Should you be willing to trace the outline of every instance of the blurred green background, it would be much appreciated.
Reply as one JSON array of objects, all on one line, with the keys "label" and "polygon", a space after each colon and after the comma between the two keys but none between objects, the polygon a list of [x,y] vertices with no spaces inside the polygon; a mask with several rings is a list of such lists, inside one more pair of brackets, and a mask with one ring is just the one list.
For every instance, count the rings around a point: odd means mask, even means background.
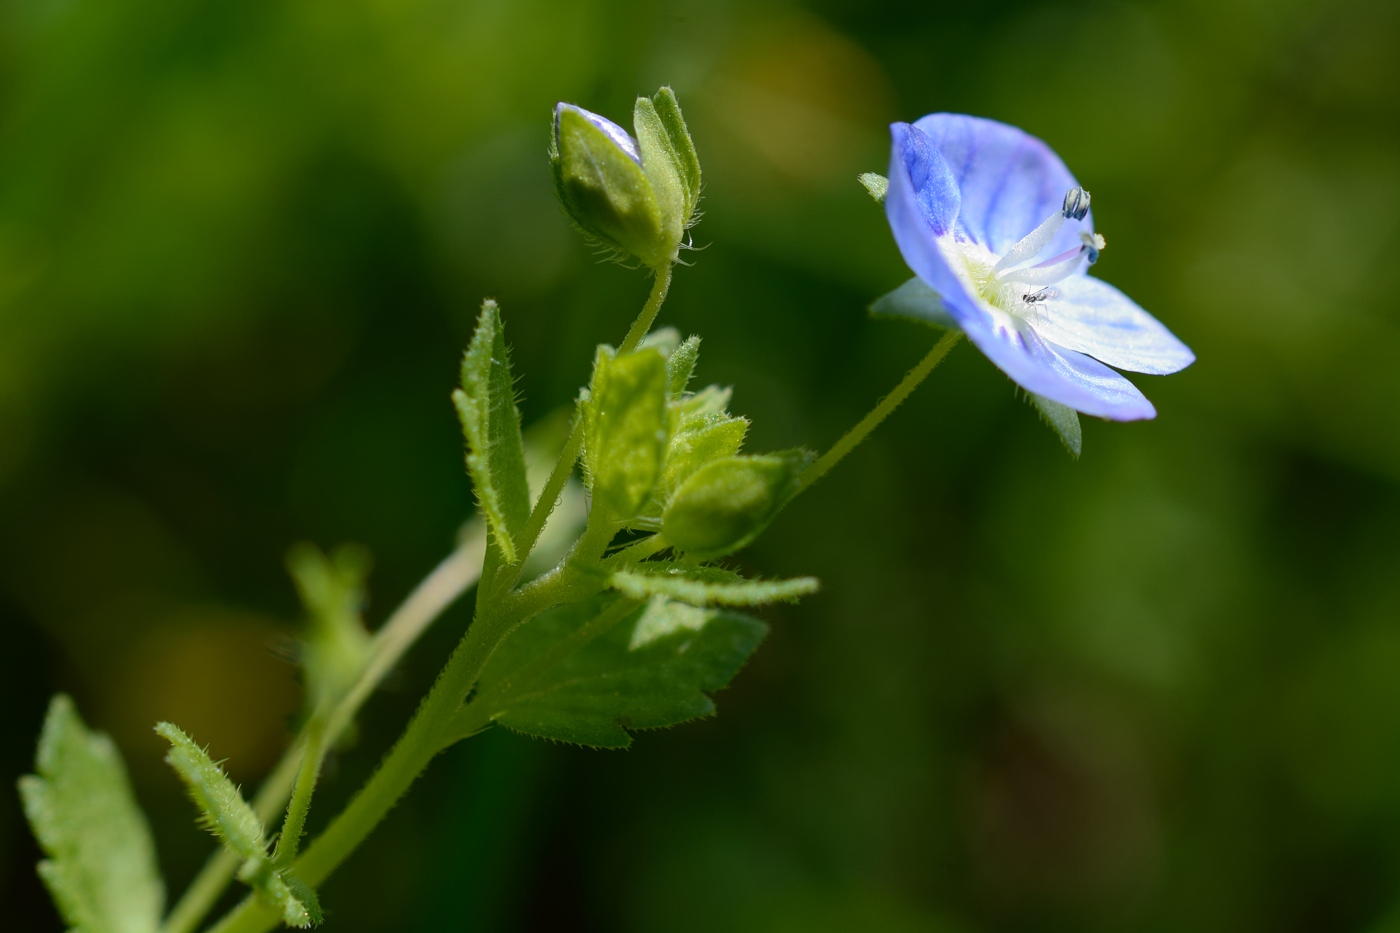
[{"label": "blurred green background", "polygon": [[[562,98],[626,121],[634,96],[670,82],[681,97],[708,175],[694,268],[680,269],[661,322],[706,336],[699,377],[736,386],[734,410],[754,418],[751,448],[830,444],[931,345],[931,331],[865,318],[866,303],[908,277],[882,218],[853,176],[887,165],[887,122],[945,109],[1017,123],[1055,146],[1087,187],[1110,246],[1096,271],[1135,297],[1195,349],[1201,361],[1178,377],[1137,379],[1161,411],[1151,424],[1085,423],[1085,456],[1075,464],[986,359],[962,346],[874,438],[787,512],[741,563],[756,574],[821,576],[821,595],[769,614],[774,634],[707,721],[641,737],[628,753],[595,753],[492,732],[448,752],[323,892],[332,930],[357,931],[1356,931],[1400,931],[1400,303],[1400,6],[1389,0],[1189,0],[1133,3],[737,2],[644,4],[605,0],[5,0],[0,9],[0,779],[25,772],[48,695],[66,689],[124,751],[176,892],[212,847],[165,767],[151,723],[175,719],[251,786],[279,753],[300,691],[284,650],[299,614],[281,559],[292,541],[363,542],[374,550],[373,625],[447,549],[473,506],[448,391],[480,297],[503,304],[528,422],[566,402],[586,376],[593,342],[618,340],[648,289],[643,274],[596,261],[554,204],[545,155],[549,108]],[[333,761],[310,821],[313,832],[374,766],[468,620],[461,605],[445,616],[366,710],[357,747]],[[58,930],[13,793],[0,792],[0,896],[6,930]]]}]

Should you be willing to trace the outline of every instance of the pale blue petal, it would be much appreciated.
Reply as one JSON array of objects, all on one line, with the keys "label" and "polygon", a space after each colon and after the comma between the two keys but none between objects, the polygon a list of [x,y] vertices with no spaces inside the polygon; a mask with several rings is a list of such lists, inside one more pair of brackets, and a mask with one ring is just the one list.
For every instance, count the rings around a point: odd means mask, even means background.
[{"label": "pale blue petal", "polygon": [[1009,315],[998,315],[995,320],[988,316],[965,320],[962,325],[970,340],[996,365],[1021,387],[1083,413],[1118,421],[1152,419],[1156,414],[1155,408],[1130,381],[1104,364],[1086,355],[1056,346],[1041,339],[1028,324]]},{"label": "pale blue petal", "polygon": [[[962,198],[956,229],[957,234],[981,244],[1000,256],[1062,206],[1065,193],[1079,184],[1058,157],[1044,142],[1014,127],[996,121],[964,115],[940,113],[923,117],[915,123],[941,155]],[[1092,216],[1079,223],[1067,222],[1050,244],[1050,256],[1079,244],[1079,231],[1092,229]]]},{"label": "pale blue petal", "polygon": [[556,106],[555,123],[557,129],[559,112],[567,109],[581,116],[601,130],[639,166],[641,161],[637,142],[624,128],[606,118],[578,106],[561,102]]},{"label": "pale blue petal", "polygon": [[[966,294],[962,284],[949,267],[937,244],[939,235],[948,236],[958,213],[958,195],[940,155],[930,147],[922,133],[909,124],[896,123],[890,126],[893,140],[888,189],[884,203],[893,234],[903,256],[910,268],[943,298],[955,318],[978,314],[976,301]],[[922,184],[922,188],[915,186],[916,177]]]},{"label": "pale blue petal", "polygon": [[1177,372],[1194,362],[1195,355],[1163,325],[1112,285],[1090,276],[1071,276],[1057,284],[1050,294],[1059,293],[1035,305],[1034,329],[1046,340],[1061,347],[1087,354],[1114,367],[1136,372],[1161,375]]},{"label": "pale blue petal", "polygon": [[[947,190],[947,166],[939,153],[925,145],[918,127],[897,123],[891,127],[893,140],[886,211],[897,245],[910,268],[943,299],[944,305],[972,342],[998,367],[1023,388],[1084,413],[1122,421],[1155,417],[1155,408],[1127,379],[1087,355],[1049,345],[1026,323],[1006,314],[992,314],[983,303],[967,292],[960,278],[949,268],[934,230],[944,228],[943,240],[951,238],[946,229],[949,216],[958,218],[956,191]],[[915,177],[922,179],[923,190],[915,189]]]}]

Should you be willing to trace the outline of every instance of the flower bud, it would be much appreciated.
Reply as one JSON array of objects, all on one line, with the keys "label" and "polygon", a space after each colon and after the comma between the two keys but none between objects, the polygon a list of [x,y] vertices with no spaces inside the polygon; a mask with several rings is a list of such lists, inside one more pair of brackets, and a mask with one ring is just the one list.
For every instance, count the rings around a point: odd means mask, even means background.
[{"label": "flower bud", "polygon": [[669,88],[663,88],[654,99],[639,98],[634,112],[635,140],[624,128],[594,113],[562,102],[555,109],[550,158],[558,197],[575,224],[588,236],[620,256],[633,256],[652,269],[674,262],[685,229],[691,222],[699,193],[699,167],[688,132]]},{"label": "flower bud", "polygon": [[712,461],[689,477],[673,496],[664,513],[662,531],[668,541],[678,549],[702,560],[718,557],[747,545],[767,526],[795,491],[797,478],[810,459],[808,453],[799,451],[759,456],[735,456]]}]

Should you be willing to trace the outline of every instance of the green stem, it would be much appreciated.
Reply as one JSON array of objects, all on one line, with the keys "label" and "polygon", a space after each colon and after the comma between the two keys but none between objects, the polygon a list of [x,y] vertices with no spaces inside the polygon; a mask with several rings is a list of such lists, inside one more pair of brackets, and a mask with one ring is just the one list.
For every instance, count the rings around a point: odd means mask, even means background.
[{"label": "green stem", "polygon": [[667,294],[673,273],[673,266],[668,264],[662,268],[656,270],[654,282],[649,296],[641,312],[630,328],[622,344],[617,351],[619,355],[630,352],[636,348],[649,331]]},{"label": "green stem", "polygon": [[303,759],[273,857],[274,864],[280,868],[290,864],[296,857],[305,826],[305,822],[324,757],[324,725],[317,715],[306,727],[303,732],[305,737]]},{"label": "green stem", "polygon": [[[314,888],[327,878],[375,828],[437,753],[461,737],[464,725],[474,730],[488,724],[485,720],[471,727],[471,716],[461,716],[463,705],[495,647],[518,623],[564,600],[586,598],[606,586],[603,575],[587,576],[569,566],[587,552],[587,559],[597,561],[611,536],[585,534],[565,563],[515,593],[510,593],[526,556],[532,550],[580,452],[583,439],[582,420],[577,418],[571,435],[523,531],[521,557],[514,573],[497,573],[501,568],[492,548],[484,555],[485,570],[490,576],[479,589],[475,619],[406,729],[370,780],[291,867],[299,879]],[[262,933],[277,926],[281,915],[251,894],[211,929],[210,933]],[[671,265],[657,271],[649,297],[617,352],[633,351],[651,327],[666,296],[672,276]]]},{"label": "green stem", "polygon": [[[368,697],[427,627],[465,591],[478,581],[485,543],[479,528],[476,534],[467,534],[461,544],[422,581],[372,638],[368,661],[358,680],[330,713],[325,726],[325,745],[334,744]],[[222,847],[212,856],[173,909],[162,928],[162,933],[192,933],[235,876],[242,861]],[[292,795],[302,760],[306,736],[297,737],[261,787],[252,804],[263,823],[271,822]]]},{"label": "green stem", "polygon": [[[363,841],[404,794],[435,755],[454,737],[453,721],[495,647],[519,619],[502,615],[479,618],[469,629],[407,727],[371,779],[292,866],[297,877],[313,888],[320,885]],[[213,929],[212,933],[262,933],[275,927],[281,918],[277,911],[250,895]]]},{"label": "green stem", "polygon": [[962,331],[948,331],[919,363],[907,373],[903,380],[825,454],[803,472],[799,479],[795,495],[807,489],[829,471],[857,446],[908,397],[944,358],[962,336]]}]

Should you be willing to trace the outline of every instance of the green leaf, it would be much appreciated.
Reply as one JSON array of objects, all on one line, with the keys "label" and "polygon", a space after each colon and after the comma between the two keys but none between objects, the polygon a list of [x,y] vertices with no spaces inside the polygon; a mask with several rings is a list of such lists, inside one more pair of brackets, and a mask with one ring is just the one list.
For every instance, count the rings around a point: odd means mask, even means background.
[{"label": "green leaf", "polygon": [[265,854],[264,828],[261,821],[220,767],[189,736],[171,723],[161,722],[155,728],[156,732],[172,744],[166,760],[185,784],[189,795],[201,812],[201,824],[242,859],[253,859]]},{"label": "green leaf", "polygon": [[884,202],[889,186],[888,178],[877,173],[867,172],[858,176],[858,180],[876,202]]},{"label": "green leaf", "polygon": [[1057,434],[1071,456],[1076,460],[1080,456],[1082,448],[1082,431],[1078,413],[1073,409],[1034,393],[1027,393],[1030,400],[1040,413],[1043,419]]},{"label": "green leaf", "polygon": [[637,515],[659,480],[668,438],[669,424],[666,395],[667,376],[665,358],[652,348],[614,358],[609,351],[598,353],[593,380],[584,408],[585,428],[584,457],[595,509],[602,508],[609,519],[624,522]]},{"label": "green leaf", "polygon": [[870,307],[870,313],[876,317],[897,318],[912,320],[942,329],[960,329],[937,293],[920,279],[916,277],[910,279],[898,288],[876,300]]},{"label": "green leaf", "polygon": [[218,838],[224,846],[245,861],[237,876],[282,913],[284,924],[294,927],[307,927],[320,922],[320,907],[313,894],[309,901],[295,892],[306,888],[284,871],[278,871],[268,854],[263,825],[238,789],[207,753],[179,728],[163,721],[154,730],[172,744],[166,760],[185,784],[189,795],[201,812],[201,824]]},{"label": "green leaf", "polygon": [[519,415],[498,306],[489,299],[483,304],[474,335],[461,365],[461,388],[452,394],[468,445],[467,466],[496,545],[507,564],[519,559],[516,538],[529,518],[530,500]]},{"label": "green leaf", "polygon": [[154,933],[159,929],[165,897],[149,826],[135,799],[118,750],[106,735],[87,730],[69,697],[58,694],[51,703],[39,742],[35,775],[20,777],[19,788],[28,822],[47,857],[37,868],[65,921],[78,933]]},{"label": "green leaf", "polygon": [[366,579],[372,562],[367,548],[342,544],[329,558],[316,546],[304,542],[293,546],[286,557],[287,566],[295,584],[308,620],[304,663],[307,679],[308,707],[314,711],[336,700],[351,686],[362,670],[369,653],[370,636],[363,623],[361,614],[366,598]]},{"label": "green leaf", "polygon": [[692,376],[698,357],[700,337],[692,335],[682,343],[668,356],[667,365],[668,395],[674,399],[682,396]]},{"label": "green leaf", "polygon": [[653,98],[654,108],[667,135],[674,155],[675,163],[687,200],[687,225],[694,221],[693,213],[701,192],[701,170],[697,154],[677,100],[670,87],[662,87]]},{"label": "green leaf", "polygon": [[680,403],[680,411],[683,418],[688,418],[711,414],[725,414],[732,395],[732,388],[710,385],[699,391],[685,396]]},{"label": "green leaf", "polygon": [[777,602],[794,602],[819,590],[819,581],[811,577],[767,581],[744,579],[734,572],[715,567],[690,567],[668,562],[648,562],[611,575],[610,584],[616,590],[633,599],[641,600],[660,596],[699,607],[720,606],[740,607],[761,605]]},{"label": "green leaf", "polygon": [[252,887],[259,897],[281,912],[284,924],[296,928],[305,928],[320,924],[323,920],[323,914],[316,893],[288,869],[278,870],[269,858],[254,858],[245,863],[238,876],[240,880]]},{"label": "green leaf", "polygon": [[482,676],[478,703],[488,704],[492,719],[516,731],[548,739],[596,747],[621,748],[631,744],[630,730],[666,727],[714,713],[714,704],[706,694],[726,686],[765,637],[767,627],[759,620],[719,610],[698,608],[656,597],[643,607],[623,597],[608,595],[548,612],[520,626],[495,652]]},{"label": "green leaf", "polygon": [[672,355],[679,347],[680,339],[679,333],[675,327],[665,326],[651,331],[642,338],[638,345],[638,349],[650,348],[656,350],[669,360]]}]

